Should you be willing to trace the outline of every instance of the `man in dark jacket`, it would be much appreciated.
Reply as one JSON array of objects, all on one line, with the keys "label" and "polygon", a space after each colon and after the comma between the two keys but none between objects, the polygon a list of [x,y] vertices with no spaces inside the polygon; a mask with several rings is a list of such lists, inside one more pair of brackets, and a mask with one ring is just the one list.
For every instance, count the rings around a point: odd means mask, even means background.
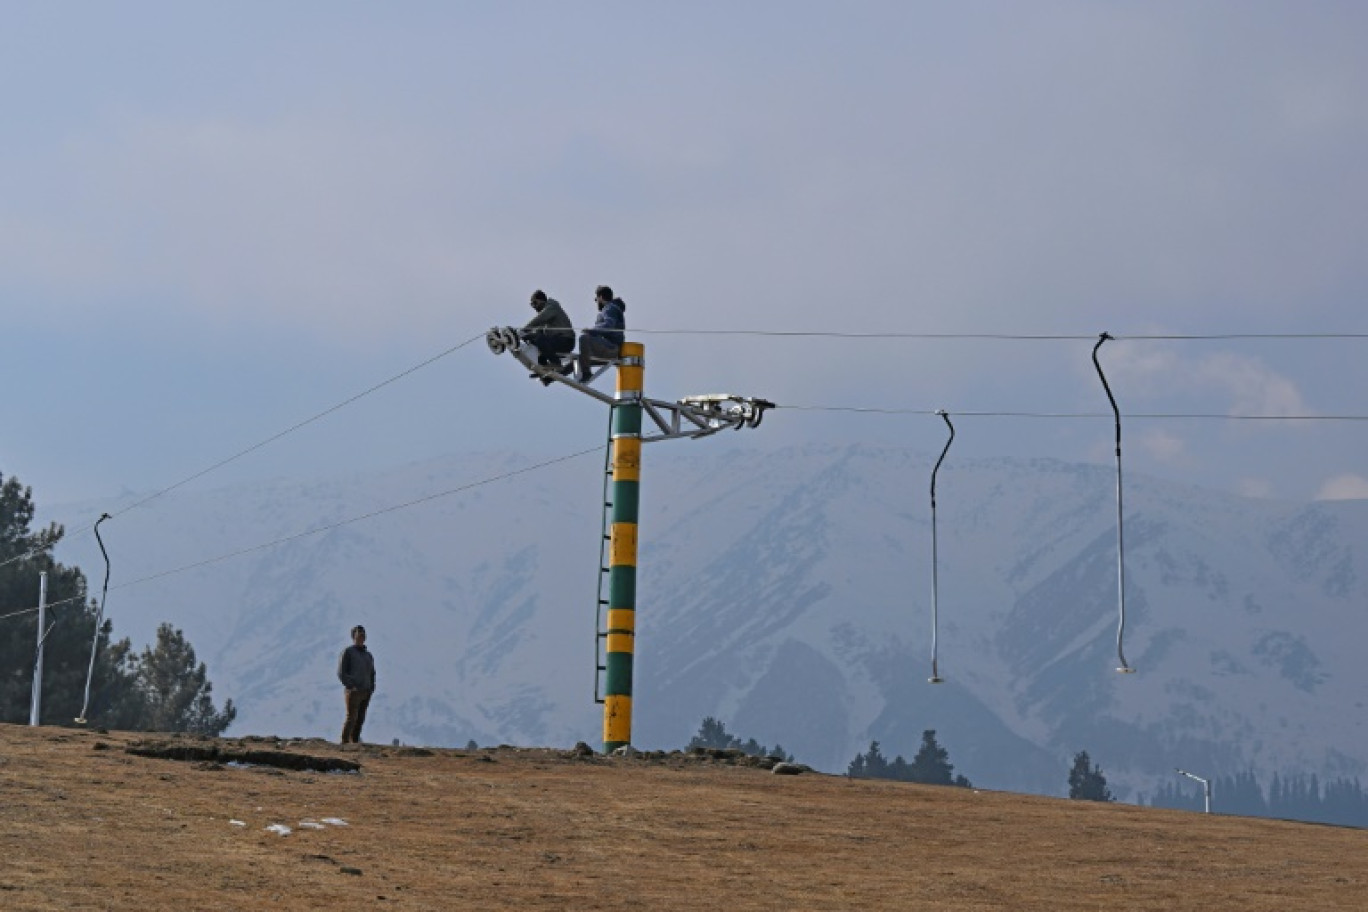
[{"label": "man in dark jacket", "polygon": [[376,678],[373,656],[365,646],[366,634],[365,628],[359,625],[351,630],[353,645],[344,649],[339,660],[337,675],[345,689],[346,717],[341,737],[341,743],[359,743],[368,705],[375,688]]},{"label": "man in dark jacket", "polygon": [[606,285],[596,288],[597,318],[594,326],[581,332],[579,339],[578,378],[581,382],[589,382],[592,361],[609,361],[619,358],[625,327],[625,303],[614,296],[612,289]]},{"label": "man in dark jacket", "polygon": [[532,293],[530,304],[536,313],[521,330],[522,339],[537,347],[539,354],[538,363],[543,366],[557,366],[561,364],[560,356],[569,355],[575,347],[575,333],[570,320],[561,305],[554,299],[548,297],[544,291],[538,290]]}]

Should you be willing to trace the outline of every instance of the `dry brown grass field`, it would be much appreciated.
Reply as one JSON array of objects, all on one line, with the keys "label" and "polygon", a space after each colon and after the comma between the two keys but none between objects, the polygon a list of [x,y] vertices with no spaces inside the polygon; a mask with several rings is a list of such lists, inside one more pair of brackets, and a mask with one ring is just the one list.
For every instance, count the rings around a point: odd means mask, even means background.
[{"label": "dry brown grass field", "polygon": [[1368,831],[808,774],[785,776],[702,758],[609,759],[541,749],[423,750],[366,745],[346,748],[320,741],[178,739],[173,744],[358,761],[360,772],[337,773],[138,756],[126,748],[157,738],[129,734],[0,725],[0,910],[506,909],[1160,909],[1368,909]]}]

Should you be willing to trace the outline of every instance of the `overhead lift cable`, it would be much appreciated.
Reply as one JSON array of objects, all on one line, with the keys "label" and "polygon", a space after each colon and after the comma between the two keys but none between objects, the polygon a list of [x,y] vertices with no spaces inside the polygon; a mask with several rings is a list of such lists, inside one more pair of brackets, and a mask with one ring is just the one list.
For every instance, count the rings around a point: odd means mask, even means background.
[{"label": "overhead lift cable", "polygon": [[[48,602],[45,607],[49,609],[76,602],[83,602],[85,598],[85,594],[80,594],[56,601]],[[0,620],[23,616],[30,613],[37,613],[39,610],[37,606],[26,608],[13,610],[4,614],[0,614]]]},{"label": "overhead lift cable", "polygon": [[[405,509],[574,459],[603,449],[601,444],[590,448],[456,487],[331,523],[325,526],[293,534],[179,567],[155,573],[110,587],[106,577],[106,587],[117,591],[217,563],[289,542],[309,537],[372,518]],[[0,616],[0,620],[38,611],[36,608],[25,608]],[[48,608],[83,600],[83,596],[74,596],[55,602],[48,603]]]},{"label": "overhead lift cable", "polygon": [[[1126,413],[1123,417],[1127,419],[1171,420],[1289,421],[1330,421],[1359,422],[1368,421],[1368,415],[1348,414],[1261,415],[1210,413]],[[958,417],[1022,418],[1035,419],[1095,419],[1109,417],[1111,413],[1099,412],[1054,412],[957,410],[953,413]],[[774,410],[861,413],[885,415],[918,415],[935,416],[940,410],[850,406],[826,406],[774,404]]]},{"label": "overhead lift cable", "polygon": [[[387,386],[464,348],[482,337],[482,333],[451,347],[289,427],[205,468],[114,512],[110,518],[115,518],[140,507],[168,493],[207,475],[223,467],[358,401]],[[33,549],[0,563],[0,567],[31,557],[42,549]],[[81,535],[94,529],[93,525],[77,529],[71,536]]]},{"label": "overhead lift cable", "polygon": [[461,349],[483,337],[482,333],[466,340],[354,395],[214,464],[115,512],[114,517],[127,513],[235,461],[360,400],[385,387]]},{"label": "overhead lift cable", "polygon": [[709,329],[665,329],[655,330],[632,328],[633,334],[771,337],[802,338],[806,337],[887,340],[919,339],[924,340],[990,340],[1013,341],[1084,341],[1093,339],[1092,335],[1042,334],[955,333],[858,331]]},{"label": "overhead lift cable", "polygon": [[[822,338],[910,340],[1048,341],[1091,341],[1097,337],[1092,334],[973,333],[935,332],[831,331],[815,330],[725,329],[645,329],[633,328],[632,333],[663,335],[735,336],[800,338],[809,337]],[[1249,341],[1359,340],[1368,339],[1368,333],[1327,332],[1322,333],[1247,333],[1213,334],[1131,334],[1110,336],[1115,341]]]},{"label": "overhead lift cable", "polygon": [[289,542],[317,535],[359,522],[405,509],[574,459],[588,454],[601,452],[602,444],[487,478],[341,520],[316,528],[292,534],[186,565],[152,574],[115,586],[116,590],[131,587],[210,565]]},{"label": "overhead lift cable", "polygon": [[[666,335],[724,335],[869,339],[980,340],[1015,341],[1076,341],[1094,339],[1092,335],[1060,334],[860,332],[832,331],[701,329],[633,329],[635,333]],[[203,469],[114,512],[111,517],[117,517],[215,471],[327,416],[473,343],[484,335],[479,333],[359,393]],[[1205,340],[1342,340],[1368,339],[1368,333],[1231,333],[1227,334],[1138,334],[1112,337],[1119,340],[1154,341]],[[1187,418],[1243,420],[1368,421],[1368,416],[1348,415],[1285,416],[1246,416],[1207,414],[1139,414],[1126,416],[1132,418]],[[1100,417],[1090,414],[1003,412],[974,412],[957,410],[955,414],[965,417],[1010,417],[1081,418]],[[788,409],[923,414],[935,414],[935,410],[915,411],[881,409],[781,406]],[[0,562],[0,567],[29,558],[39,551],[34,549]],[[69,533],[73,537],[93,530],[92,524]]]}]

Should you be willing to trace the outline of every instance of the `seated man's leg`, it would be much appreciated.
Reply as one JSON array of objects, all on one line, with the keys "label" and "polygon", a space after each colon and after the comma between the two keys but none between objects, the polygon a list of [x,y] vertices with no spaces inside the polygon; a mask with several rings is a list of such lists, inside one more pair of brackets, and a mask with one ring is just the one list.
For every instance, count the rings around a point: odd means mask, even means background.
[{"label": "seated man's leg", "polygon": [[521,333],[524,342],[535,347],[538,352],[538,363],[545,365],[548,359],[550,341],[545,330],[535,329]]},{"label": "seated man's leg", "polygon": [[546,346],[545,350],[555,361],[560,361],[566,356],[572,355],[575,347],[575,334],[571,331],[547,331]]},{"label": "seated man's leg", "polygon": [[[539,364],[563,375],[571,373],[575,364],[573,353],[575,340],[573,333],[548,330],[544,341],[545,347],[540,348]],[[549,386],[554,380],[547,374],[540,377],[542,384]]]},{"label": "seated man's leg", "polygon": [[573,352],[575,344],[574,331],[537,328],[539,329],[521,331],[525,342],[536,347],[538,351],[538,363],[544,366],[559,366],[564,356],[569,355]]},{"label": "seated man's leg", "polygon": [[620,350],[618,345],[593,334],[585,333],[580,336],[579,372],[581,381],[587,380],[591,372],[591,362],[611,360],[618,357]]}]

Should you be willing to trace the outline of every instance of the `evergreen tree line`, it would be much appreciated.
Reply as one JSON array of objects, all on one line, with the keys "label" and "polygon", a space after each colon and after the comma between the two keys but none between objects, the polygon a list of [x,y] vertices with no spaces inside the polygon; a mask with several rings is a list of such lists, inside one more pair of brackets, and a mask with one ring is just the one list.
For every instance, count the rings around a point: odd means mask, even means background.
[{"label": "evergreen tree line", "polygon": [[[1212,780],[1212,811],[1217,813],[1278,818],[1368,828],[1368,797],[1358,779],[1339,778],[1321,783],[1316,775],[1274,776],[1266,791],[1251,770]],[[867,751],[856,755],[847,768],[849,778],[884,779],[927,784],[973,787],[966,776],[955,774],[947,750],[938,743],[935,730],[924,730],[920,748],[910,762],[899,755],[890,760],[883,753],[879,741],[872,741]],[[1075,754],[1067,778],[1069,799],[1111,802],[1116,800],[1101,769],[1085,750]],[[724,722],[707,716],[687,747],[737,748],[752,756],[777,756],[792,762],[794,758],[777,743],[772,751],[751,738],[745,742],[727,732]],[[1202,811],[1204,806],[1203,790],[1178,782],[1164,783],[1148,803],[1152,807]]]},{"label": "evergreen tree line", "polygon": [[[35,511],[31,490],[14,479],[0,477],[0,615],[38,605],[41,573],[47,572],[47,603],[42,690],[41,725],[70,725],[82,710],[92,637],[96,635],[98,603],[89,596],[86,579],[80,568],[57,563],[51,553],[65,532],[57,523],[36,531],[31,527]],[[180,630],[164,623],[158,628],[156,643],[137,654],[128,638],[114,641],[111,620],[100,623],[87,719],[92,726],[128,730],[184,731],[215,735],[222,733],[237,715],[230,699],[220,711],[215,707],[207,671]],[[32,689],[38,641],[37,611],[0,619],[0,722],[23,723],[30,721]]]},{"label": "evergreen tree line", "polygon": [[[1368,797],[1358,779],[1339,778],[1323,783],[1314,775],[1274,776],[1266,791],[1251,770],[1212,780],[1212,809],[1215,813],[1278,818],[1368,828]],[[868,750],[855,756],[848,766],[847,775],[852,778],[884,779],[927,784],[973,787],[966,776],[955,774],[947,750],[938,743],[935,730],[924,730],[920,748],[910,762],[899,755],[890,760],[883,753],[879,741],[872,741]],[[1067,776],[1069,799],[1115,802],[1104,773],[1085,750],[1075,754]],[[738,748],[753,756],[777,756],[793,761],[778,743],[772,751],[752,739],[745,742],[727,732],[723,721],[707,716],[687,747]],[[1163,784],[1148,804],[1154,807],[1200,811],[1204,809],[1203,790],[1175,782]]]},{"label": "evergreen tree line", "polygon": [[[1316,775],[1274,776],[1265,790],[1251,769],[1231,776],[1217,777],[1211,781],[1211,811],[1215,813],[1288,819],[1356,827],[1368,827],[1368,799],[1358,779],[1339,778],[1322,783]],[[1204,801],[1201,788],[1174,782],[1163,784],[1149,802],[1149,806],[1199,811],[1203,810]]]},{"label": "evergreen tree line", "polygon": [[924,730],[921,745],[910,763],[899,755],[890,761],[882,754],[879,741],[872,741],[868,751],[857,755],[848,765],[847,775],[852,778],[875,778],[927,784],[972,787],[972,783],[964,776],[954,774],[954,768],[948,759],[948,751],[937,742],[935,730]]},{"label": "evergreen tree line", "polygon": [[778,758],[787,762],[794,762],[793,755],[785,751],[781,744],[776,743],[772,749],[751,738],[744,741],[726,731],[724,722],[710,716],[703,719],[699,730],[688,743],[687,749],[699,747],[721,749],[738,749],[749,756]]}]

